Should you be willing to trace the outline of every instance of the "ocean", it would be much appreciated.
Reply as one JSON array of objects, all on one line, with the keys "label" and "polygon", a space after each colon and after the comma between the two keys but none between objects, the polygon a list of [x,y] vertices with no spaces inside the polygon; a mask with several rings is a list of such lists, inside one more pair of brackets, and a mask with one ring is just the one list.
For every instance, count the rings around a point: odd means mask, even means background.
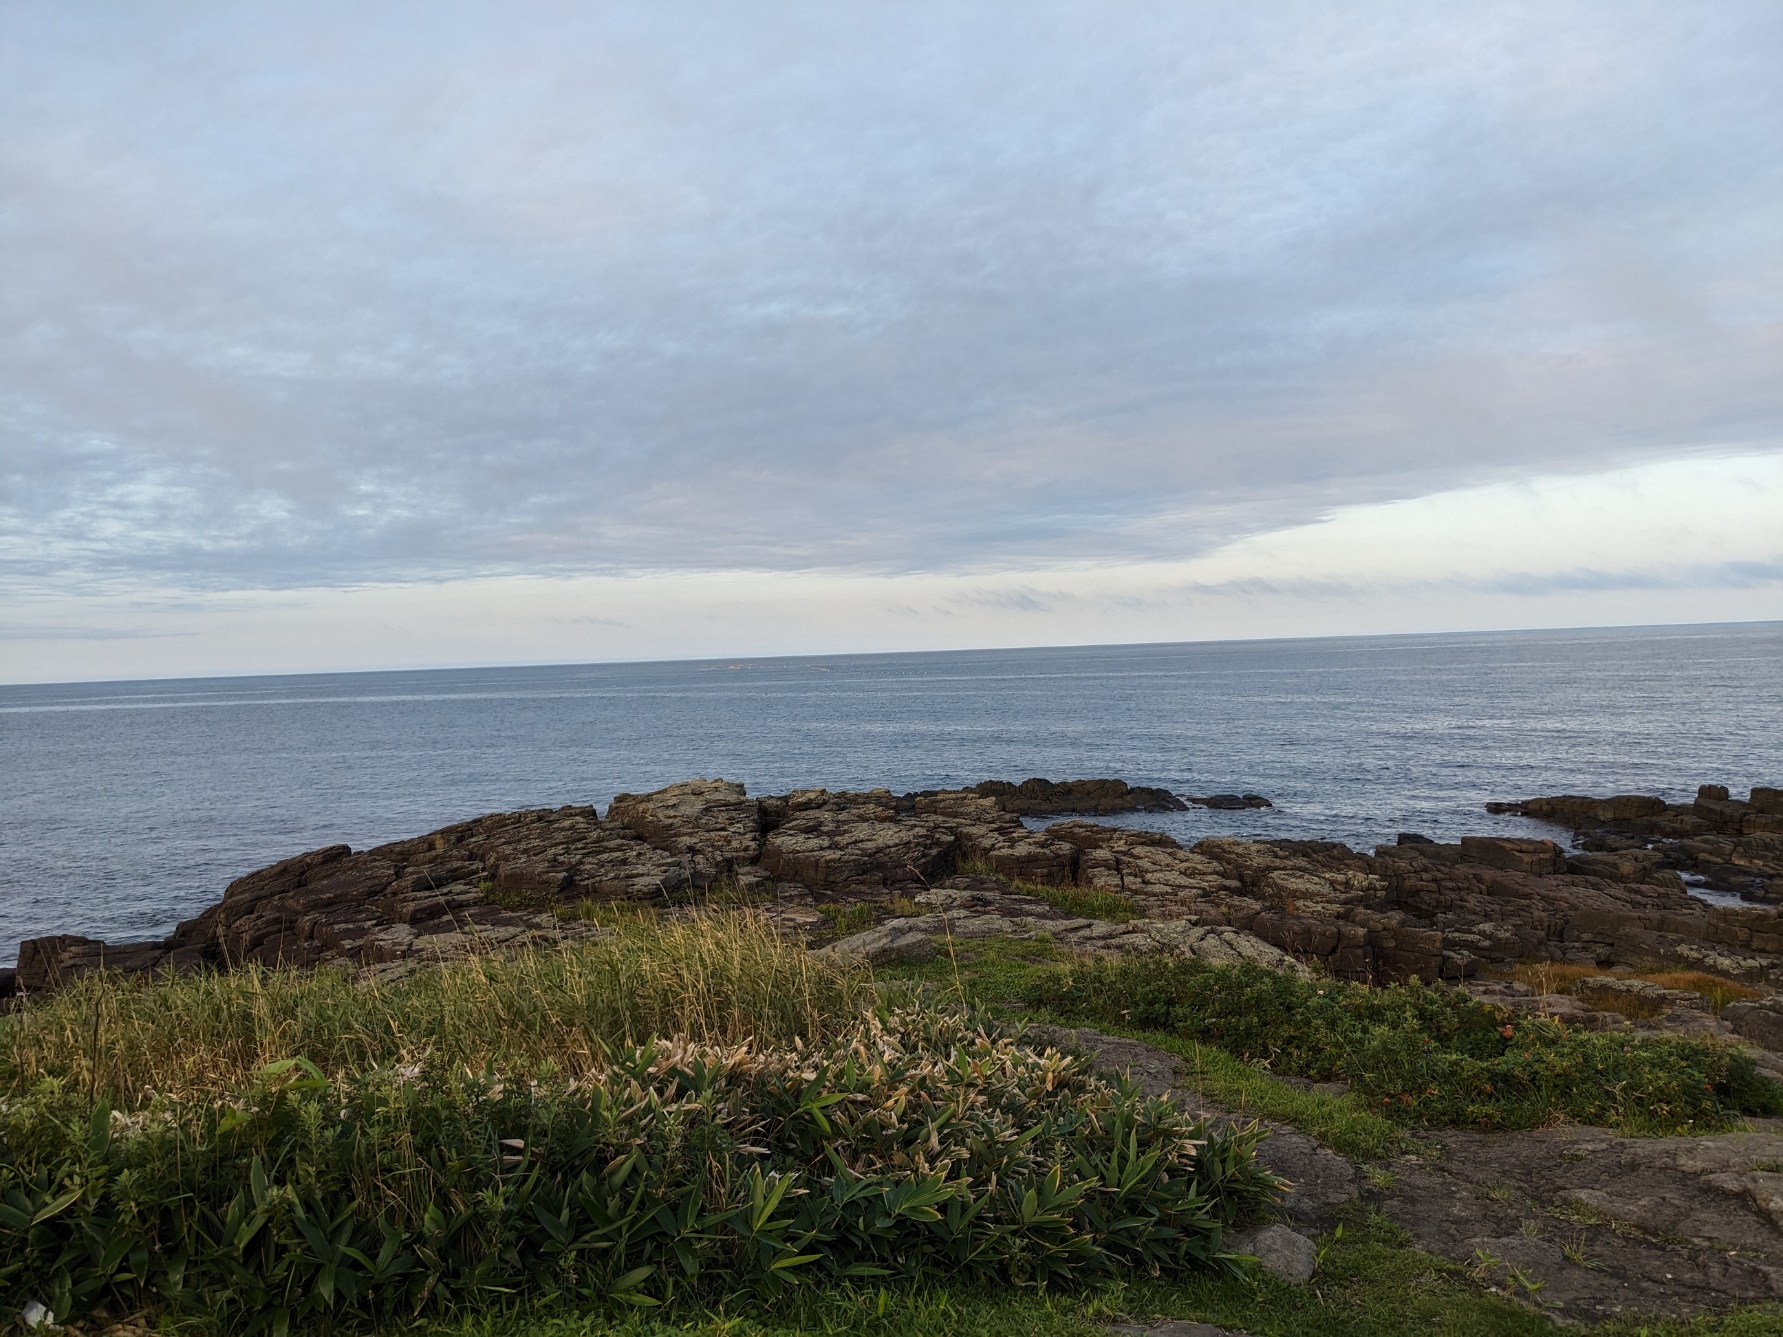
[{"label": "ocean", "polygon": [[1185,843],[1210,835],[1332,839],[1365,849],[1408,830],[1451,841],[1464,833],[1558,834],[1519,818],[1487,816],[1485,802],[1540,794],[1638,792],[1687,799],[1699,783],[1783,785],[1783,623],[808,657],[0,687],[0,963],[12,961],[21,938],[69,931],[117,941],[158,937],[218,898],[229,880],[280,858],[337,841],[363,848],[494,810],[593,803],[696,776],[724,776],[765,795],[797,787],[925,789],[1004,779],[1114,776],[1190,795],[1243,790],[1269,796],[1275,808],[1130,816],[1124,822],[1166,830]]}]

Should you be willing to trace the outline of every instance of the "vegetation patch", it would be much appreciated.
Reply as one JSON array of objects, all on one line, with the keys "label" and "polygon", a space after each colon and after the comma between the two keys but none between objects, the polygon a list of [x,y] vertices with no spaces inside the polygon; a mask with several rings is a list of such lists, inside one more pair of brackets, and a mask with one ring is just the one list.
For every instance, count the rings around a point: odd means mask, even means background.
[{"label": "vegetation patch", "polygon": [[[1034,1055],[963,1009],[880,1003],[866,976],[816,961],[751,919],[640,924],[593,946],[440,967],[378,989],[330,976],[267,971],[142,983],[96,977],[6,1019],[0,1110],[0,1314],[38,1301],[62,1318],[159,1310],[241,1333],[315,1326],[363,1328],[424,1315],[485,1313],[522,1302],[612,1312],[664,1306],[756,1307],[802,1285],[1075,1284],[1103,1276],[1174,1275],[1219,1262],[1224,1228],[1263,1213],[1281,1187],[1251,1156],[1258,1129],[1212,1129],[1058,1055]],[[137,1042],[172,1068],[160,1087],[144,1082]],[[647,1039],[660,1022],[679,1039]]]},{"label": "vegetation patch", "polygon": [[855,1026],[879,997],[867,974],[811,954],[747,912],[645,920],[618,918],[624,929],[589,945],[487,957],[425,969],[394,983],[354,980],[338,972],[247,969],[144,981],[92,974],[0,1021],[0,1094],[28,1092],[47,1079],[129,1111],[157,1097],[210,1101],[247,1088],[264,1065],[301,1055],[331,1075],[399,1067],[535,1072],[542,1069],[573,1077],[602,1069],[612,1046],[635,1046],[656,1035],[716,1042],[790,1043],[797,1037],[821,1043]]},{"label": "vegetation patch", "polygon": [[1748,1054],[1696,1040],[1571,1030],[1551,1020],[1521,1016],[1474,1001],[1456,989],[1415,984],[1371,988],[1332,981],[1303,980],[1250,966],[1214,966],[1188,959],[1154,957],[1122,960],[1094,959],[1031,977],[1025,990],[1028,1003],[1065,1019],[1163,1033],[1217,1048],[1275,1072],[1319,1081],[1339,1079],[1386,1117],[1405,1124],[1507,1129],[1536,1127],[1561,1119],[1648,1134],[1712,1131],[1730,1126],[1742,1116],[1783,1111],[1783,1087],[1760,1075]]},{"label": "vegetation patch", "polygon": [[1086,887],[1061,887],[1038,884],[1016,883],[1012,887],[1018,893],[1036,898],[1072,916],[1112,922],[1128,922],[1141,916],[1139,910],[1129,898],[1118,893]]},{"label": "vegetation patch", "polygon": [[[1564,963],[1534,962],[1515,965],[1498,974],[1528,985],[1538,993],[1577,995],[1584,980],[1606,976],[1650,982],[1663,988],[1696,992],[1708,999],[1714,1014],[1718,1015],[1728,1003],[1763,997],[1763,990],[1704,971],[1669,969],[1642,971]],[[1592,1005],[1623,1012],[1628,1005],[1616,1006],[1618,1001],[1600,996],[1593,998]]]}]

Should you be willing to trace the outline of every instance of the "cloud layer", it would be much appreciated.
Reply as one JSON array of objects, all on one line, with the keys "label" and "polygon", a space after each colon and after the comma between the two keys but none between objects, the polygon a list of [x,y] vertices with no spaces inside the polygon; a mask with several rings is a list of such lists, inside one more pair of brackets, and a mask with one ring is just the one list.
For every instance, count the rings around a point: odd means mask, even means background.
[{"label": "cloud layer", "polygon": [[980,573],[714,572],[659,571],[625,576],[502,577],[249,593],[137,592],[129,596],[47,597],[21,605],[0,678],[22,681],[689,657],[719,657],[1453,630],[1783,619],[1783,451],[1764,455],[1659,463],[1582,476],[1549,476],[1336,510],[1315,522],[1238,540],[1201,557],[1175,562],[1086,562]]},{"label": "cloud layer", "polygon": [[1783,442],[1783,11],[1773,4],[1308,5],[774,6],[185,6],[101,11],[19,0],[0,19],[0,593],[73,599],[457,580],[737,571],[933,576],[1184,562],[1351,508],[1560,472],[1773,448]]}]

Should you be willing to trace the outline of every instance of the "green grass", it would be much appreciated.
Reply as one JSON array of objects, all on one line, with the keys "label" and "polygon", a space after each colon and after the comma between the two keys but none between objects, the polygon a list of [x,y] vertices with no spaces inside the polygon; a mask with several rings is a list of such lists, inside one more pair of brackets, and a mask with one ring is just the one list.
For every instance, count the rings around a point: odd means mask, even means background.
[{"label": "green grass", "polygon": [[1016,882],[1013,889],[1019,893],[1037,898],[1072,916],[1124,923],[1140,917],[1140,911],[1129,898],[1118,893],[1083,887],[1061,887]]},{"label": "green grass", "polygon": [[1088,959],[1066,969],[1032,973],[1021,987],[1030,1007],[1072,1021],[1158,1032],[1211,1047],[1279,1073],[1320,1081],[1340,1079],[1382,1116],[1407,1125],[1501,1129],[1534,1128],[1559,1120],[1613,1127],[1636,1136],[1724,1130],[1748,1115],[1783,1112],[1783,1087],[1761,1075],[1745,1052],[1696,1040],[1571,1030],[1547,1018],[1520,1016],[1482,1004],[1453,989],[1417,984],[1367,988],[1335,981],[1307,980],[1250,966],[1213,966],[1193,959]]},{"label": "green grass", "polygon": [[[1297,1287],[1268,1278],[1207,1274],[1176,1282],[1136,1280],[1075,1289],[1016,1291],[975,1287],[845,1287],[803,1292],[771,1306],[681,1315],[671,1324],[646,1316],[509,1314],[468,1323],[427,1325],[423,1337],[789,1337],[793,1334],[858,1334],[869,1337],[1103,1337],[1110,1322],[1148,1323],[1167,1318],[1206,1322],[1264,1337],[1550,1337],[1558,1331],[1548,1318],[1472,1282],[1461,1268],[1409,1248],[1402,1231],[1365,1210],[1346,1220],[1341,1237],[1322,1239],[1321,1273],[1310,1286]],[[1776,1337],[1783,1332],[1783,1315],[1766,1307],[1684,1322],[1618,1321],[1581,1329],[1602,1337]]]},{"label": "green grass", "polygon": [[[1171,1032],[1136,1029],[1119,1019],[1097,1022],[1107,1032],[1143,1041],[1182,1058],[1184,1078],[1211,1099],[1238,1112],[1266,1120],[1292,1124],[1347,1156],[1375,1161],[1401,1152],[1407,1144],[1404,1128],[1354,1096],[1335,1097],[1294,1088],[1224,1050]],[[945,951],[928,962],[880,970],[881,979],[920,982],[970,1006],[988,1008],[1026,1024],[1081,1024],[1084,1017],[1048,1005],[1044,996],[1062,969],[1078,964],[1081,959],[1047,940],[990,939],[955,945],[951,958]]]},{"label": "green grass", "polygon": [[1347,1157],[1365,1161],[1381,1160],[1404,1152],[1409,1144],[1405,1130],[1354,1096],[1333,1096],[1295,1088],[1220,1049],[1167,1033],[1114,1028],[1112,1032],[1145,1042],[1182,1058],[1185,1078],[1214,1101],[1241,1114],[1295,1126]]}]

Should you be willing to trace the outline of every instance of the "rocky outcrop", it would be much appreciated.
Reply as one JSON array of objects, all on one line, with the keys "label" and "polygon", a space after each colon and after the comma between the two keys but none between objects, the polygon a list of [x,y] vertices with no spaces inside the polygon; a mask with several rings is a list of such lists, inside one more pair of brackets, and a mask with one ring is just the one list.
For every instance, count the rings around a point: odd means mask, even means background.
[{"label": "rocky outcrop", "polygon": [[972,792],[993,800],[1002,811],[1020,816],[1109,815],[1132,812],[1185,811],[1187,804],[1166,789],[1131,785],[1119,779],[1097,779],[1056,782],[1033,777],[1018,784],[992,780],[977,784]]},{"label": "rocky outcrop", "polygon": [[772,825],[763,844],[761,867],[769,876],[827,894],[871,894],[902,886],[918,886],[951,872],[958,844],[952,825],[928,813],[901,817],[896,798],[887,790],[843,794],[813,789],[798,790],[772,805]]},{"label": "rocky outcrop", "polygon": [[[936,937],[1045,934],[1082,951],[1156,951],[1311,967],[1336,977],[1368,981],[1470,979],[1484,967],[1537,959],[1607,966],[1668,962],[1755,982],[1783,984],[1783,928],[1773,907],[1710,905],[1686,893],[1670,844],[1635,827],[1684,819],[1660,800],[1565,798],[1527,801],[1520,809],[1594,822],[1597,848],[1571,854],[1552,841],[1480,836],[1445,845],[1409,835],[1368,855],[1328,842],[1205,839],[1186,849],[1169,835],[1070,818],[1031,830],[1023,805],[1141,802],[1149,792],[1112,781],[998,783],[915,794],[806,790],[755,799],[737,783],[697,779],[643,795],[619,795],[603,818],[589,807],[496,814],[361,853],[339,845],[291,858],[231,883],[221,901],[162,941],[113,945],[75,937],[40,938],[23,947],[15,987],[34,994],[96,967],[135,971],[251,962],[384,968],[579,930],[557,913],[582,901],[680,904],[718,889],[764,906],[781,929],[822,938],[871,934],[853,949],[875,961],[931,950]],[[1744,831],[1754,812],[1767,817],[1775,790],[1738,803],[1706,790],[1687,819],[1722,823],[1713,839],[1741,842],[1739,857],[1760,860],[1769,833]],[[1053,901],[1085,907],[1089,916],[1057,910]]]},{"label": "rocky outcrop", "polygon": [[[1755,786],[1744,801],[1731,798],[1726,786],[1704,785],[1691,804],[1669,804],[1659,797],[1626,795],[1602,799],[1573,794],[1486,805],[1490,811],[1516,814],[1570,828],[1585,855],[1577,856],[1578,871],[1623,880],[1655,881],[1663,874],[1686,875],[1711,888],[1735,892],[1752,902],[1783,902],[1783,790]],[[1597,855],[1612,856],[1595,863],[1590,861]]]},{"label": "rocky outcrop", "polygon": [[1251,793],[1220,793],[1203,796],[1189,796],[1187,800],[1189,804],[1217,810],[1229,810],[1234,811],[1261,808],[1269,808],[1274,806],[1270,800],[1260,795]]}]

